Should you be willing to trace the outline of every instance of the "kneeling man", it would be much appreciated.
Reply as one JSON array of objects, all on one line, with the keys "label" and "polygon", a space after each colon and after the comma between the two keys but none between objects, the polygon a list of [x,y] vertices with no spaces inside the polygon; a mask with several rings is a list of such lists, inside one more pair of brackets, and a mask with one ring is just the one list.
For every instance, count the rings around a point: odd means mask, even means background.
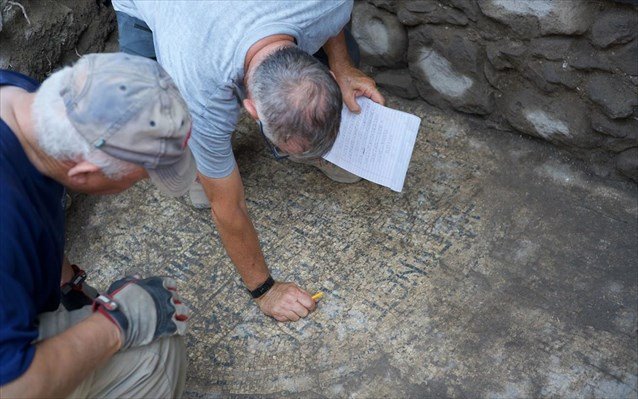
[{"label": "kneeling man", "polygon": [[[3,397],[179,397],[183,388],[186,362],[183,335],[189,310],[177,297],[175,281],[167,277],[128,277],[114,282],[106,292],[96,298],[83,296],[81,279],[64,257],[64,209],[65,187],[78,192],[98,194],[117,193],[148,177],[164,192],[173,196],[184,194],[195,177],[195,165],[187,145],[191,124],[187,107],[170,77],[156,62],[140,57],[119,53],[87,55],[76,63],[53,74],[40,86],[30,78],[15,72],[0,71],[0,330],[0,389]],[[61,297],[67,297],[64,303],[71,311],[60,306]]]}]

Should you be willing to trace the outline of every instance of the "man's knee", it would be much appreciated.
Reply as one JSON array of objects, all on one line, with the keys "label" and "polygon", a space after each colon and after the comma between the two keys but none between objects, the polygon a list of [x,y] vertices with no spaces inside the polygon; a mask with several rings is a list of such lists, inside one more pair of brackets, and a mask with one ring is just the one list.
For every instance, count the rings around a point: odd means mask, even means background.
[{"label": "man's knee", "polygon": [[131,349],[118,353],[92,375],[72,396],[113,398],[130,397],[143,398],[180,397],[184,388],[187,360],[185,346],[182,336],[172,336],[160,339],[148,345]]},{"label": "man's knee", "polygon": [[187,363],[187,359],[185,346],[183,338],[179,336],[173,336],[160,339],[144,347],[139,348],[140,351],[146,353],[142,369],[146,369],[147,373],[143,375],[136,381],[131,381],[137,392],[131,396],[149,397],[180,397],[182,393],[184,386]]},{"label": "man's knee", "polygon": [[117,20],[118,24],[119,42],[120,51],[130,54],[141,56],[155,60],[156,56],[155,52],[152,32],[148,26],[142,21],[127,14],[122,12],[116,11]]}]

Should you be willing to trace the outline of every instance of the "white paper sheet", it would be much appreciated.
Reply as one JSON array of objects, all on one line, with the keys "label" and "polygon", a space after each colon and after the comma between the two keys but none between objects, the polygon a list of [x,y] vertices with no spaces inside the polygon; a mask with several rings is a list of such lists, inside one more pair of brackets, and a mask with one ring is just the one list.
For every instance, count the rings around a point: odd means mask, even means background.
[{"label": "white paper sheet", "polygon": [[323,158],[354,174],[372,182],[388,187],[393,190],[398,192],[402,190],[421,119],[414,115],[382,106],[365,97],[358,97],[357,101],[361,107],[361,113],[357,115],[349,111],[344,104],[342,112],[342,118],[339,134],[332,148]]}]

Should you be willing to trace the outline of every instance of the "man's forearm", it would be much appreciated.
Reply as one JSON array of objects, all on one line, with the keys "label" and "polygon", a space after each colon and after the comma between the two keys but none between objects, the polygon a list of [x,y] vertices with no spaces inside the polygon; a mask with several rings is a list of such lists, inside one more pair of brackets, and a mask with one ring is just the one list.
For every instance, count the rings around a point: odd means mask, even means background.
[{"label": "man's forearm", "polygon": [[96,313],[62,333],[38,343],[36,347],[35,357],[27,370],[22,376],[1,388],[2,397],[22,397],[39,398],[66,397],[92,372],[116,353],[121,345],[121,337],[118,327],[101,314]]},{"label": "man's forearm", "polygon": [[331,38],[324,44],[323,49],[327,55],[330,68],[333,71],[337,71],[343,68],[352,66],[352,61],[349,56],[344,32],[343,29],[338,35]]},{"label": "man's forearm", "polygon": [[[249,216],[245,200],[243,186],[237,167],[228,177],[215,179],[206,177],[200,174],[199,177],[207,196],[211,202],[212,214],[215,221],[224,246],[249,291],[254,290],[264,283],[269,274],[263,255],[261,251],[257,234]],[[280,321],[296,320],[307,315],[314,310],[316,305],[308,293],[300,288],[294,283],[276,282],[268,291],[257,299],[257,304],[264,313]]]},{"label": "man's forearm", "polygon": [[248,289],[255,289],[267,279],[269,272],[264,260],[256,231],[250,219],[246,205],[243,186],[238,170],[236,167],[230,175],[224,178],[209,178],[199,173],[200,181],[211,203],[212,216],[215,222],[223,244],[228,254]]},{"label": "man's forearm", "polygon": [[253,290],[263,283],[267,278],[269,274],[259,243],[257,233],[249,217],[247,209],[241,206],[220,206],[213,203],[212,211],[220,237],[227,253],[241,276],[246,286],[249,290]]}]

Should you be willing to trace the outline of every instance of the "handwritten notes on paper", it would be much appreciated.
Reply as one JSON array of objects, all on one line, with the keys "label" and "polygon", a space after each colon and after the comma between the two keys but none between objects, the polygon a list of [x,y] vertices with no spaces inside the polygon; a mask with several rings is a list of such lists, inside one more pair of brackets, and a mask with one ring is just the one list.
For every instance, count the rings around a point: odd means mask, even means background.
[{"label": "handwritten notes on paper", "polygon": [[323,158],[354,174],[372,182],[388,187],[393,190],[398,192],[402,191],[403,186],[419,127],[421,119],[414,115],[382,106],[365,97],[356,98],[361,108],[360,114],[353,114],[344,106],[342,111],[340,131],[332,148]]}]

